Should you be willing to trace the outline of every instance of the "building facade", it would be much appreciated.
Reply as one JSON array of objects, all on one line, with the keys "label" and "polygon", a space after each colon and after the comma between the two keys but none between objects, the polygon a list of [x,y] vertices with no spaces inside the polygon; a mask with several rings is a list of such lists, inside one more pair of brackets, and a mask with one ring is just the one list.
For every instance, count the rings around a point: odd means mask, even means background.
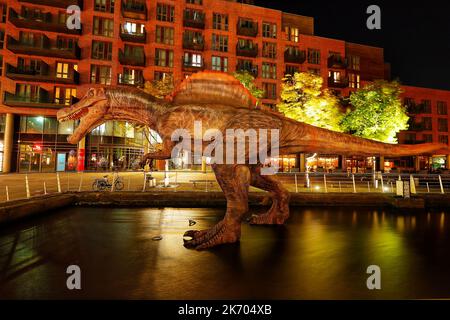
[{"label": "building facade", "polygon": [[[389,79],[389,65],[385,63],[383,49],[314,35],[314,18],[253,6],[251,1],[195,0],[0,0],[0,163],[2,172],[49,172],[57,170],[92,170],[109,168],[114,165],[124,169],[133,167],[149,146],[149,136],[127,123],[107,123],[94,130],[77,146],[69,145],[65,140],[77,123],[57,123],[55,116],[58,109],[75,101],[91,87],[102,86],[141,86],[146,81],[160,80],[168,76],[176,83],[193,73],[203,70],[213,70],[226,72],[247,71],[255,76],[257,86],[264,89],[263,105],[274,109],[281,90],[281,80],[285,75],[300,71],[315,72],[323,77],[325,86],[344,96],[365,82],[381,79]],[[432,110],[430,114],[417,113],[417,120],[428,123],[431,116],[432,129],[405,132],[400,135],[400,142],[411,143],[432,137],[433,141],[448,141],[448,116],[441,114],[450,101],[450,94],[443,91],[405,87],[405,98],[408,103],[414,100],[415,105],[422,105],[422,101],[431,100]],[[298,154],[281,159],[283,169],[304,168]],[[338,161],[340,166],[352,165],[360,160],[346,160],[332,155],[322,157],[324,164]],[[73,20],[73,5],[80,7],[80,29]],[[446,128],[442,119],[447,119],[447,132],[441,131]]]}]

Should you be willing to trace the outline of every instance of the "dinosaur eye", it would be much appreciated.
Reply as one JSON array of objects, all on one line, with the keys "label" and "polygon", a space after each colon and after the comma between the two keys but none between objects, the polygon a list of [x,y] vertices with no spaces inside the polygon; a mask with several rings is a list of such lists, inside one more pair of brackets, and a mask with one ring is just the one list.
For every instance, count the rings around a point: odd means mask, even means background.
[{"label": "dinosaur eye", "polygon": [[88,97],[93,97],[94,95],[94,90],[92,89],[90,89],[87,94]]}]

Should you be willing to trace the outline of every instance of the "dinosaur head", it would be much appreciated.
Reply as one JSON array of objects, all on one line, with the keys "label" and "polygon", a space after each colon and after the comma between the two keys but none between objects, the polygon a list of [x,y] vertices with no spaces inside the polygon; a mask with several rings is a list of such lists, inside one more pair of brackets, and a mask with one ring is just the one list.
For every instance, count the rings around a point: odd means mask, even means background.
[{"label": "dinosaur head", "polygon": [[72,144],[76,144],[89,132],[96,127],[102,124],[109,119],[108,115],[110,107],[109,99],[104,88],[91,88],[81,100],[69,107],[64,108],[58,111],[57,116],[58,121],[62,122],[72,120],[80,120],[80,123],[72,135],[67,138],[68,142]]}]

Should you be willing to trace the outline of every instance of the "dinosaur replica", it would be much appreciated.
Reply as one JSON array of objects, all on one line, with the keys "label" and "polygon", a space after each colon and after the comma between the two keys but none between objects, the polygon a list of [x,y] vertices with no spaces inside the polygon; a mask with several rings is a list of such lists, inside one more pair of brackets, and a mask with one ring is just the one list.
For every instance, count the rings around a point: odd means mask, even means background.
[{"label": "dinosaur replica", "polygon": [[[228,129],[279,129],[279,151],[280,155],[314,152],[370,156],[397,156],[430,155],[438,152],[448,154],[449,150],[446,144],[393,145],[369,140],[316,127],[287,118],[277,113],[258,109],[256,100],[244,86],[232,76],[218,72],[200,72],[183,81],[171,95],[165,99],[158,99],[136,88],[91,88],[81,100],[72,106],[59,110],[57,116],[59,121],[80,120],[78,127],[68,139],[69,143],[76,144],[89,132],[106,121],[113,120],[126,121],[148,127],[158,132],[163,141],[161,149],[144,157],[151,159],[169,159],[176,142],[170,140],[173,131],[181,128],[192,131],[195,121],[202,121],[202,130],[217,129],[224,133]],[[227,201],[227,209],[223,220],[210,229],[200,231],[188,230],[184,236],[184,243],[187,248],[206,249],[217,245],[239,241],[241,234],[241,225],[248,210],[248,195],[249,185],[269,192],[272,204],[268,212],[250,217],[250,223],[256,225],[275,225],[282,224],[289,218],[289,193],[275,177],[261,174],[262,165],[247,164],[213,164],[212,168]],[[250,156],[246,150],[246,160]]]}]

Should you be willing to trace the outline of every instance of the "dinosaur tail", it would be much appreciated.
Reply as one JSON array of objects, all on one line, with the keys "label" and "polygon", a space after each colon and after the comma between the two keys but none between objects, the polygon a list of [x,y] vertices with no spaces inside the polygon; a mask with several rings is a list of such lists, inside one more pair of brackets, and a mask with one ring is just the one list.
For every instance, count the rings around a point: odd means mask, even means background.
[{"label": "dinosaur tail", "polygon": [[383,143],[350,135],[316,127],[288,119],[285,119],[283,126],[282,139],[280,145],[280,152],[283,154],[303,152],[313,152],[349,155],[376,156],[406,156],[423,155],[450,154],[450,150],[449,145],[437,143],[428,143],[412,145],[394,144]]}]

